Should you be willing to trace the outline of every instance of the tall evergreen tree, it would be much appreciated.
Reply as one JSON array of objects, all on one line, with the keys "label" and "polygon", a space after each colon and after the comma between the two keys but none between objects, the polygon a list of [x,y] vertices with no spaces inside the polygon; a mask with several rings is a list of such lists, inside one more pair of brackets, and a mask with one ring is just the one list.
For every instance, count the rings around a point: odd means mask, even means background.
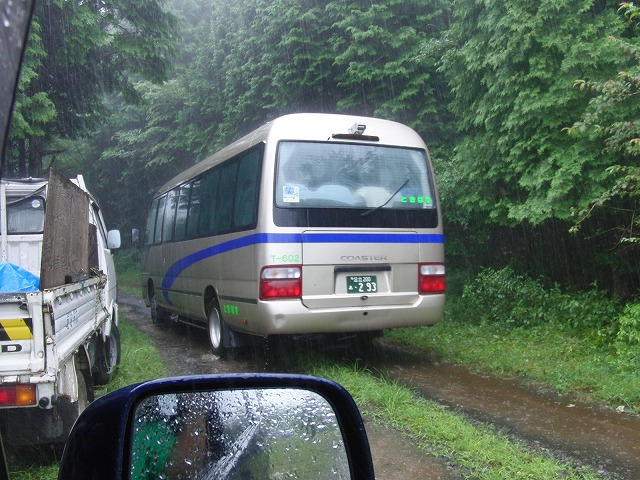
[{"label": "tall evergreen tree", "polygon": [[623,25],[616,13],[616,2],[595,0],[536,0],[525,2],[518,0],[455,0],[452,5],[454,20],[449,36],[449,49],[443,59],[443,68],[453,95],[451,107],[458,120],[460,141],[457,145],[452,167],[457,171],[457,203],[468,212],[482,215],[494,222],[511,226],[525,221],[537,224],[551,218],[569,219],[574,206],[583,204],[602,188],[603,153],[569,139],[561,130],[575,121],[586,106],[587,100],[571,86],[576,78],[600,78],[612,71],[617,57],[616,52],[600,40],[605,36],[621,32]]},{"label": "tall evergreen tree", "polygon": [[384,2],[353,2],[331,1],[326,9],[335,21],[331,47],[338,70],[335,80],[342,93],[337,106],[338,110],[354,112],[394,119],[411,125],[423,133],[429,143],[444,143],[449,119],[446,113],[446,87],[441,75],[437,70],[440,55],[439,41],[449,27],[449,5],[441,1],[391,0]]},{"label": "tall evergreen tree", "polygon": [[[120,92],[130,101],[139,100],[131,80],[134,75],[156,82],[166,80],[169,67],[169,60],[174,50],[177,21],[176,17],[163,10],[162,0],[144,0],[133,2],[126,0],[111,0],[99,2],[45,0],[36,4],[36,24],[42,27],[39,33],[43,52],[38,52],[38,64],[22,82],[23,100],[46,97],[55,108],[55,116],[30,122],[25,114],[29,109],[28,105],[18,104],[18,110],[23,113],[24,123],[13,130],[13,155],[9,156],[6,173],[24,173],[35,176],[42,174],[42,159],[46,152],[46,142],[55,137],[78,137],[92,130],[105,114],[103,93]],[[32,131],[37,122],[40,131]]]},{"label": "tall evergreen tree", "polygon": [[609,180],[609,187],[599,197],[591,199],[590,204],[576,211],[575,232],[584,225],[592,225],[593,219],[603,215],[613,218],[614,222],[608,222],[607,228],[615,228],[622,247],[640,245],[640,167],[637,162],[640,155],[640,103],[637,98],[640,93],[640,47],[637,42],[637,33],[640,26],[640,8],[630,3],[622,3],[620,10],[629,20],[633,35],[631,39],[620,37],[612,37],[602,40],[610,42],[623,53],[630,62],[619,66],[620,70],[616,76],[603,81],[585,80],[577,80],[574,85],[591,97],[589,106],[580,120],[567,130],[573,137],[590,141],[613,160],[604,171]]}]

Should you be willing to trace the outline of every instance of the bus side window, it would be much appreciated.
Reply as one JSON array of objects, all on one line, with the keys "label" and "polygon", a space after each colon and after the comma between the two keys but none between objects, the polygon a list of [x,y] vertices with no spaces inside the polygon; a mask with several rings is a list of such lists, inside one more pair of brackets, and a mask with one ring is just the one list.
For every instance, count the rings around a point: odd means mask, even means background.
[{"label": "bus side window", "polygon": [[235,195],[234,210],[234,227],[238,228],[249,227],[255,223],[256,201],[256,196],[259,174],[259,151],[252,151],[244,156],[241,160],[238,175]]},{"label": "bus side window", "polygon": [[214,223],[218,213],[217,210],[217,199],[220,177],[220,169],[209,170],[204,179],[204,185],[202,199],[203,209],[202,207],[200,218],[200,235],[210,235],[214,233]]},{"label": "bus side window", "polygon": [[180,188],[177,206],[175,222],[175,240],[180,241],[185,239],[187,234],[186,230],[187,222],[187,217],[189,206],[191,186],[190,183],[181,186]]},{"label": "bus side window", "polygon": [[154,232],[154,238],[153,243],[157,244],[162,242],[163,223],[166,199],[166,195],[159,198],[158,205],[158,213],[156,217],[155,227]]},{"label": "bus side window", "polygon": [[192,182],[188,213],[187,216],[187,238],[191,239],[196,238],[199,234],[199,227],[202,197],[202,179],[197,179]]},{"label": "bus side window", "polygon": [[165,216],[163,224],[163,229],[162,242],[168,242],[173,241],[174,237],[174,231],[177,201],[178,197],[178,193],[176,189],[175,189],[168,192],[167,199],[165,206]]},{"label": "bus side window", "polygon": [[216,216],[214,220],[214,234],[220,234],[229,231],[232,225],[233,206],[235,194],[236,180],[239,162],[235,161],[225,165],[220,171],[220,181],[218,199],[216,211]]},{"label": "bus side window", "polygon": [[144,245],[149,245],[153,244],[156,219],[158,207],[158,201],[157,197],[152,203],[148,215],[144,235]]}]

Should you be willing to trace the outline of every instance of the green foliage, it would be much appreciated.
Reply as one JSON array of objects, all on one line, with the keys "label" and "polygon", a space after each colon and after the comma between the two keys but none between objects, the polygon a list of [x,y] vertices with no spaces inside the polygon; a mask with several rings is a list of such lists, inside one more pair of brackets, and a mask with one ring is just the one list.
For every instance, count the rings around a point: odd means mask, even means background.
[{"label": "green foliage", "polygon": [[177,19],[162,9],[163,0],[145,0],[133,2],[126,0],[112,0],[100,3],[47,0],[36,3],[35,18],[25,65],[20,83],[23,97],[18,104],[18,123],[11,138],[14,155],[6,168],[9,174],[42,176],[42,158],[46,150],[44,141],[50,141],[55,138],[75,137],[88,134],[103,120],[106,112],[103,102],[105,93],[120,92],[129,101],[137,101],[139,97],[132,84],[132,76],[158,82],[167,79],[169,60],[175,48]]},{"label": "green foliage", "polygon": [[127,250],[119,250],[114,253],[114,261],[116,269],[119,290],[127,292],[134,295],[140,295],[141,291],[141,279],[140,256],[140,250],[136,248],[132,248]]},{"label": "green foliage", "polygon": [[[430,41],[438,37],[447,24],[444,5],[438,0],[424,2],[396,0],[380,5],[326,1],[316,2],[292,0],[245,0],[234,4],[215,4],[191,25],[185,25],[185,35],[199,39],[187,47],[191,61],[188,75],[177,79],[184,88],[187,123],[197,122],[201,132],[207,133],[208,141],[199,143],[215,150],[266,120],[284,113],[304,111],[345,111],[363,114],[373,114],[404,121],[436,135],[447,128],[438,121],[438,112],[445,117],[442,75],[437,74],[435,50],[427,48]],[[198,8],[197,3],[186,7],[175,5],[184,17],[193,18],[192,11]]]},{"label": "green foliage", "polygon": [[[41,36],[42,29],[39,21],[35,17],[30,28],[30,38],[26,49],[21,71],[13,114],[10,136],[14,139],[25,139],[31,137],[42,138],[45,134],[45,126],[55,120],[56,116],[55,106],[46,92],[32,92],[34,83],[38,81],[38,72],[42,67],[42,60],[46,55]],[[15,147],[10,154],[17,155]]]},{"label": "green foliage", "polygon": [[488,269],[483,271],[471,282],[465,286],[461,299],[455,305],[455,318],[471,323],[493,323],[513,327],[529,326],[542,323],[544,319],[544,300],[546,293],[542,285],[535,281],[515,274],[512,269],[507,268],[497,271]]},{"label": "green foliage", "polygon": [[[273,117],[290,112],[342,110],[360,114],[375,114],[404,121],[423,131],[437,145],[447,145],[446,137],[451,134],[445,106],[446,90],[442,76],[436,72],[438,37],[446,26],[446,11],[439,0],[428,2],[392,2],[385,6],[365,4],[346,6],[344,2],[284,0],[246,0],[233,3],[195,1],[174,3],[173,10],[183,19],[181,33],[184,40],[179,49],[173,78],[159,86],[139,81],[135,86],[142,103],[132,107],[118,98],[111,98],[107,105],[113,113],[96,133],[85,155],[57,154],[55,161],[82,172],[118,226],[140,226],[144,215],[140,205],[147,205],[150,193],[180,170],[189,166]],[[140,197],[130,202],[127,188]]]},{"label": "green foliage", "polygon": [[448,5],[439,1],[423,2],[419,1],[393,0],[382,3],[356,2],[350,4],[343,2],[329,2],[327,12],[333,19],[331,49],[335,56],[335,65],[338,69],[335,80],[342,93],[337,106],[338,110],[351,111],[394,119],[407,123],[422,131],[433,145],[445,141],[447,126],[443,124],[448,119],[443,106],[446,101],[444,81],[437,69],[438,60],[441,53],[437,41],[448,26]]},{"label": "green foliage", "polygon": [[[357,0],[241,0],[234,2],[199,0],[169,1],[174,16],[164,14],[162,0],[110,0],[100,17],[85,3],[46,0],[49,23],[64,25],[67,42],[59,54],[47,45],[60,45],[62,31],[45,30],[41,54],[34,50],[31,83],[39,88],[23,92],[13,150],[21,161],[47,151],[45,166],[55,166],[70,174],[83,173],[106,212],[110,224],[123,230],[142,225],[151,193],[169,178],[271,118],[290,112],[316,111],[376,115],[410,124],[425,138],[433,156],[442,201],[449,256],[467,270],[512,265],[519,270],[544,275],[579,289],[594,282],[631,297],[640,284],[633,252],[609,249],[621,237],[626,248],[636,241],[637,221],[636,209],[638,172],[633,151],[638,108],[634,103],[637,33],[612,0],[506,0],[428,0],[393,0],[374,4]],[[88,132],[99,124],[88,139],[80,141],[51,141],[52,136],[73,136]],[[52,72],[51,88],[41,88],[44,67]],[[579,236],[566,234],[573,221],[580,225]],[[29,164],[12,163],[13,170],[29,173]],[[83,87],[64,94],[60,83]],[[21,142],[17,132],[30,132],[29,143]],[[613,144],[627,138],[626,149],[614,149]],[[637,13],[627,4],[627,17],[633,22]],[[176,64],[171,71],[166,64],[175,51]],[[133,38],[125,38],[128,25],[133,27]],[[56,110],[46,110],[49,101]]]},{"label": "green foliage", "polygon": [[[611,403],[617,402],[638,408],[640,400],[635,389],[639,380],[635,373],[640,363],[640,304],[634,303],[623,306],[611,299],[602,291],[595,289],[570,294],[561,292],[558,286],[547,287],[541,282],[515,273],[510,267],[499,270],[486,269],[465,285],[462,295],[448,299],[445,323],[460,323],[460,329],[474,329],[472,336],[475,346],[455,346],[462,341],[441,338],[428,340],[429,348],[441,341],[438,350],[444,355],[462,355],[457,348],[474,350],[466,353],[465,363],[487,364],[489,368],[503,372],[520,372],[549,383],[562,391],[578,388],[596,392],[599,398]],[[411,335],[394,334],[390,336],[411,344],[421,341]],[[615,374],[624,387],[611,387],[609,377]],[[516,352],[520,343],[527,344],[528,353],[523,357]],[[575,364],[571,375],[566,375],[566,362]],[[537,343],[545,354],[536,354]],[[580,358],[587,352],[594,358]]]},{"label": "green foliage", "polygon": [[[603,177],[607,180],[606,189],[590,199],[590,204],[574,210],[575,222],[573,230],[577,231],[593,217],[594,211],[621,212],[614,227],[619,231],[619,241],[626,245],[640,243],[638,232],[640,225],[638,203],[640,196],[640,168],[637,164],[640,153],[640,102],[637,97],[640,92],[640,48],[637,43],[637,38],[626,39],[616,36],[609,40],[626,58],[628,62],[620,62],[620,70],[615,77],[601,81],[585,80],[577,80],[574,85],[581,91],[592,95],[588,108],[580,120],[575,122],[572,127],[566,129],[573,138],[586,138],[602,148],[612,158],[608,167],[603,169]],[[620,9],[632,22],[631,28],[637,33],[640,16],[640,9],[631,3],[623,3]]]},{"label": "green foliage", "polygon": [[632,303],[622,306],[597,288],[569,294],[561,292],[557,285],[549,287],[539,281],[515,273],[510,267],[499,270],[486,269],[466,284],[462,294],[449,297],[444,321],[432,329],[403,329],[385,334],[386,338],[419,348],[442,357],[446,360],[464,363],[482,371],[490,371],[502,375],[521,375],[548,384],[563,392],[581,391],[614,407],[625,405],[637,412],[640,407],[640,377],[636,374],[640,361],[640,303]]},{"label": "green foliage", "polygon": [[453,95],[451,107],[458,120],[460,137],[453,159],[459,176],[456,203],[468,211],[484,215],[488,220],[511,226],[525,221],[537,224],[549,218],[570,218],[572,206],[581,205],[603,189],[602,167],[608,163],[601,152],[572,141],[560,130],[575,119],[588,103],[578,92],[569,88],[577,76],[600,77],[612,71],[618,54],[601,39],[621,31],[623,26],[613,7],[605,2],[565,0],[538,0],[532,1],[454,1],[452,26],[448,33],[449,51],[442,57],[442,66]]},{"label": "green foliage", "polygon": [[500,270],[486,269],[481,272],[465,286],[461,297],[450,303],[449,315],[458,320],[473,324],[490,324],[505,328],[533,327],[548,324],[570,331],[590,332],[611,326],[619,312],[619,306],[602,292],[595,289],[587,292],[570,294],[562,293],[556,285],[548,289],[539,281],[516,273],[509,267]]},{"label": "green foliage", "polygon": [[634,303],[626,306],[622,315],[618,319],[618,330],[616,335],[616,339],[619,343],[638,348],[637,353],[640,353],[640,303]]},{"label": "green foliage", "polygon": [[[31,466],[23,467],[17,471],[10,471],[12,480],[56,480],[58,477],[58,471],[59,469],[57,463],[56,464],[43,467]],[[13,465],[13,457],[9,457],[8,461],[10,469]]]},{"label": "green foliage", "polygon": [[625,306],[624,310],[611,327],[605,331],[607,335],[611,340],[616,351],[618,358],[624,363],[631,366],[636,370],[640,365],[640,303],[633,303]]}]

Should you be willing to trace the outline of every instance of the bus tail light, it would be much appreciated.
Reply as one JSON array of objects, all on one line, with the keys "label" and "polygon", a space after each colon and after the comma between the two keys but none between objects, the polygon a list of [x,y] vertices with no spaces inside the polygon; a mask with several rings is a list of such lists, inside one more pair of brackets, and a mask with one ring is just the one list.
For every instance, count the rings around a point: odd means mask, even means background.
[{"label": "bus tail light", "polygon": [[36,404],[36,385],[32,384],[25,384],[23,385],[13,385],[0,387],[0,407],[15,406],[27,406]]},{"label": "bus tail light", "polygon": [[300,266],[284,266],[276,267],[270,266],[262,269],[260,277],[260,299],[265,300],[291,298],[300,298],[302,293],[302,278]]},{"label": "bus tail light", "polygon": [[444,264],[438,263],[424,263],[419,265],[418,293],[423,294],[444,293],[446,288],[445,269]]}]

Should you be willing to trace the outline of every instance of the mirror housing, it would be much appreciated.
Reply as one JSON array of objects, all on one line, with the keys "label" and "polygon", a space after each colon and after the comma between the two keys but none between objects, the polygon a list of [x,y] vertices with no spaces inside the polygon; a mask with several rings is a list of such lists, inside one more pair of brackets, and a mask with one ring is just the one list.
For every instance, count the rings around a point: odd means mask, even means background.
[{"label": "mirror housing", "polygon": [[119,230],[110,230],[107,234],[107,247],[110,249],[117,249],[121,247],[121,235]]},{"label": "mirror housing", "polygon": [[[356,480],[375,479],[368,441],[360,412],[349,393],[337,383],[321,378],[303,375],[271,374],[234,374],[179,377],[152,381],[126,387],[106,395],[95,401],[80,415],[71,432],[63,453],[58,479],[128,479],[132,470],[132,459],[140,456],[140,412],[151,399],[184,394],[199,394],[209,392],[217,395],[240,391],[253,390],[263,393],[272,390],[279,395],[280,402],[286,402],[289,395],[283,395],[280,389],[308,392],[323,399],[335,415],[335,423],[339,429],[351,479]],[[304,453],[309,456],[309,463],[313,463],[314,443],[309,441]],[[254,404],[246,403],[244,411],[253,412]],[[277,415],[269,409],[264,409],[262,416]],[[173,412],[185,412],[183,407]]]}]

